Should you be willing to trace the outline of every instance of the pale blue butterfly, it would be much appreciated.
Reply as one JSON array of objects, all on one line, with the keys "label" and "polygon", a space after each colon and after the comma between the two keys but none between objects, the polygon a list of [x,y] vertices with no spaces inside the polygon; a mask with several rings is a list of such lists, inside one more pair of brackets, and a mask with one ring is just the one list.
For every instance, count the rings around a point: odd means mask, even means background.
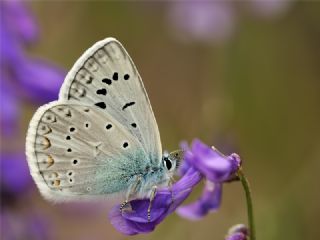
[{"label": "pale blue butterfly", "polygon": [[158,128],[149,100],[141,79],[134,64],[123,46],[115,38],[108,38],[96,43],[83,54],[76,62],[66,77],[59,94],[59,100],[40,107],[34,115],[29,126],[26,143],[26,152],[31,174],[40,191],[45,198],[56,202],[63,201],[119,196],[126,202],[132,199],[147,197],[153,199],[157,185],[167,187],[181,157],[181,152],[177,151],[163,156]]}]

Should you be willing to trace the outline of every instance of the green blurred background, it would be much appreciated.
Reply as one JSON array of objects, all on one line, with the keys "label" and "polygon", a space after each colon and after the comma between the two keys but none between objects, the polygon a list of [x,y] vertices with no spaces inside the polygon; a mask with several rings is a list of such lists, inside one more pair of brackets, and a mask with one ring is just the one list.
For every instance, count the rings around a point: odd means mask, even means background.
[{"label": "green blurred background", "polygon": [[[41,28],[41,39],[37,45],[28,51],[31,55],[44,57],[53,61],[66,69],[70,69],[77,58],[96,41],[112,36],[121,41],[133,59],[142,77],[158,122],[164,148],[171,150],[178,148],[180,140],[190,141],[196,137],[226,153],[237,152],[242,157],[244,168],[252,188],[257,229],[257,239],[262,240],[281,240],[320,239],[320,230],[319,226],[320,210],[319,172],[320,168],[320,43],[320,3],[316,1],[297,2],[290,1],[285,8],[271,16],[260,15],[251,7],[250,2],[230,2],[232,29],[227,37],[206,39],[193,37],[174,27],[170,14],[173,2],[148,1],[135,2],[83,1],[38,1],[28,3]],[[211,214],[200,221],[190,222],[174,214],[169,217],[150,234],[126,237],[117,232],[107,220],[107,211],[96,211],[72,214],[65,207],[44,201],[35,187],[30,197],[37,208],[41,208],[49,220],[53,239],[191,239],[223,239],[229,227],[237,223],[246,223],[246,211],[243,191],[239,183],[225,184],[222,207],[217,213]],[[3,143],[4,148],[18,148],[24,145],[24,137],[29,120],[38,106],[25,103],[23,115],[21,139]],[[201,193],[199,188],[188,201],[196,198]]]}]

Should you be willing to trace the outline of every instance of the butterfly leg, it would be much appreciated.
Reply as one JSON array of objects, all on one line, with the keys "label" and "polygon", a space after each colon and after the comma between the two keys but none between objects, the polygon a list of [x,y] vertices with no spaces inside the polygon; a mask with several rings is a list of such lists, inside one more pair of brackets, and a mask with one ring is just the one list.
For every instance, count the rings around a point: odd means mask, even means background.
[{"label": "butterfly leg", "polygon": [[171,200],[172,204],[174,201],[174,197],[172,189],[173,182],[174,183],[177,181],[172,177],[170,177],[170,179],[168,183],[169,190],[171,193]]},{"label": "butterfly leg", "polygon": [[128,202],[127,198],[120,206],[120,212],[123,213],[123,209],[127,206]]},{"label": "butterfly leg", "polygon": [[168,183],[168,185],[171,189],[172,186],[176,181],[173,176],[171,176]]},{"label": "butterfly leg", "polygon": [[131,197],[137,192],[137,188],[139,185],[141,181],[142,176],[140,175],[139,174],[136,178],[136,180],[134,182],[129,188],[127,192],[126,199],[120,206],[120,212],[122,213],[125,208],[128,204]]},{"label": "butterfly leg", "polygon": [[150,200],[148,210],[148,217],[147,215],[148,219],[148,222],[150,222],[151,218],[151,210],[153,201],[156,195],[157,190],[157,186],[153,186],[151,192],[150,196]]}]

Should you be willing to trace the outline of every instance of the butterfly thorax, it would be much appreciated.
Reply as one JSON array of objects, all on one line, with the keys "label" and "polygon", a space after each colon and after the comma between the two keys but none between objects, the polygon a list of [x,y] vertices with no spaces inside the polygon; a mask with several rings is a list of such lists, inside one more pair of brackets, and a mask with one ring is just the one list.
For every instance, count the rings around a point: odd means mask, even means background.
[{"label": "butterfly thorax", "polygon": [[152,166],[147,165],[140,175],[134,177],[133,185],[135,189],[130,189],[135,193],[133,198],[148,198],[153,187],[164,187],[168,186],[173,176],[176,172],[182,159],[183,155],[183,151],[179,150],[171,152],[170,154],[165,152],[162,158],[160,165],[156,165]]}]

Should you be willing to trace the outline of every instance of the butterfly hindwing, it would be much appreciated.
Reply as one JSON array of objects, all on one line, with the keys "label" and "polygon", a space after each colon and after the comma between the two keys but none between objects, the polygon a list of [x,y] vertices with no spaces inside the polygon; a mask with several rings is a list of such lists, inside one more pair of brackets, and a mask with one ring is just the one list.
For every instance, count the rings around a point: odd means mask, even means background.
[{"label": "butterfly hindwing", "polygon": [[130,57],[122,45],[116,40],[112,38],[108,38],[95,44],[83,54],[75,64],[67,76],[60,92],[59,100],[79,102],[96,108],[111,115],[139,141],[148,155],[148,161],[156,162],[160,161],[162,152],[160,138],[157,124],[146,92],[138,72]]},{"label": "butterfly hindwing", "polygon": [[134,175],[134,171],[139,171],[138,167],[145,168],[143,160],[147,159],[147,155],[142,147],[141,143],[114,118],[106,112],[102,112],[97,108],[93,106],[87,106],[69,102],[65,103],[57,101],[41,107],[34,116],[30,124],[27,139],[27,153],[28,161],[31,173],[44,197],[53,201],[77,200],[83,198],[95,198],[99,196],[111,195],[125,191],[128,187],[130,176]]}]

